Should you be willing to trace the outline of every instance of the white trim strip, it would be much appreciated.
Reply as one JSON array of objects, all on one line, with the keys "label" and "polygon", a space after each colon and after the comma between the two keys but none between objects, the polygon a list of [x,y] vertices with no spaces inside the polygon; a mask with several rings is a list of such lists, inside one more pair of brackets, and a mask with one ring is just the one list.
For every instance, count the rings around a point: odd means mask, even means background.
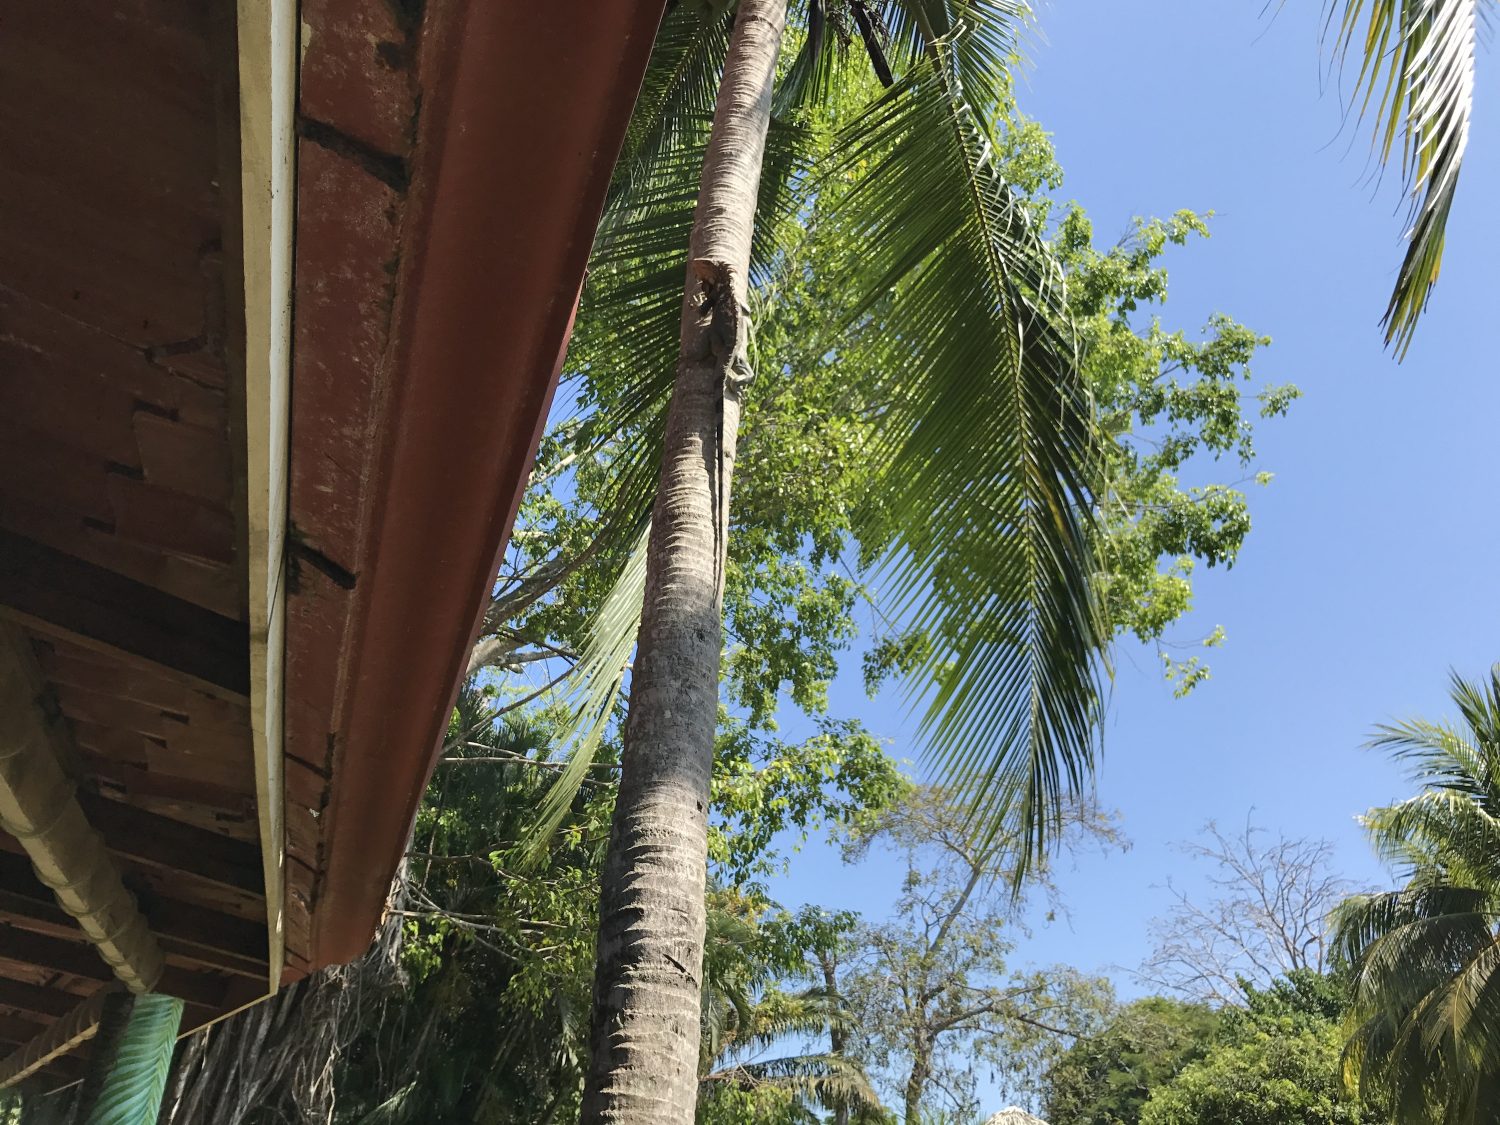
[{"label": "white trim strip", "polygon": [[245,315],[245,369],[249,547],[249,616],[251,655],[251,712],[269,937],[269,989],[273,994],[279,987],[285,951],[284,904],[283,664],[285,615],[284,556],[287,509],[293,234],[295,211],[295,135],[297,36],[297,0],[237,0]]}]

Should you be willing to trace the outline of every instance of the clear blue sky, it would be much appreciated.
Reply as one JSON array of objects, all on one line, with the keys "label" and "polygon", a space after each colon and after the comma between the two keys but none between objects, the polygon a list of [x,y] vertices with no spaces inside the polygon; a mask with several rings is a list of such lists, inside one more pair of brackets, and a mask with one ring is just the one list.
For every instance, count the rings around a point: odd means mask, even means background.
[{"label": "clear blue sky", "polygon": [[[1209,818],[1241,824],[1250,808],[1267,829],[1334,840],[1343,870],[1361,881],[1381,880],[1352,818],[1367,807],[1406,794],[1408,788],[1380,757],[1358,749],[1373,722],[1414,714],[1445,714],[1447,668],[1478,674],[1500,657],[1496,588],[1499,388],[1495,330],[1500,293],[1500,113],[1500,58],[1480,54],[1479,116],[1453,216],[1442,282],[1407,360],[1398,366],[1382,348],[1378,326],[1400,254],[1395,176],[1376,194],[1363,179],[1368,132],[1342,132],[1339,92],[1321,90],[1320,0],[1269,0],[1069,0],[1044,7],[1020,106],[1052,133],[1067,179],[1063,193],[1086,206],[1102,239],[1123,233],[1130,218],[1188,208],[1217,211],[1213,239],[1173,252],[1166,324],[1193,329],[1221,310],[1275,339],[1256,369],[1265,380],[1297,382],[1305,393],[1288,420],[1267,424],[1256,442],[1275,483],[1252,493],[1254,528],[1240,561],[1230,573],[1201,573],[1189,637],[1223,624],[1228,642],[1211,656],[1214,678],[1182,702],[1161,681],[1154,652],[1125,647],[1119,654],[1098,790],[1103,803],[1120,810],[1132,850],[1084,862],[1059,876],[1072,920],[1043,930],[1022,948],[1024,960],[1133,968],[1149,950],[1147,923],[1164,905],[1163,880],[1193,877],[1170,843],[1190,837]],[[814,845],[773,890],[790,905],[805,901],[884,914],[900,879],[890,858],[847,870],[830,849]],[[834,712],[860,715],[904,756],[911,726],[892,704],[865,700],[855,667],[834,692]]]}]

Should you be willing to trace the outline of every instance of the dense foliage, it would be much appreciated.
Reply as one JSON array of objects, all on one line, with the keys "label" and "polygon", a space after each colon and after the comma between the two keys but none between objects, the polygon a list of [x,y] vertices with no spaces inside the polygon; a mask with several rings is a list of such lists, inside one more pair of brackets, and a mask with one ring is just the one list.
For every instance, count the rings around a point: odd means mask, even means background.
[{"label": "dense foliage", "polygon": [[[555,715],[504,709],[487,692],[465,691],[451,725],[448,748],[417,822],[406,885],[405,980],[345,1059],[338,1095],[341,1122],[532,1123],[575,1117],[585,1040],[600,866],[615,783],[610,754],[601,755],[541,865],[527,865],[521,853],[536,806],[556,780]],[[838,1008],[776,986],[809,974],[812,958],[854,923],[843,916],[787,916],[756,888],[753,877],[778,866],[782,849],[816,827],[846,831],[863,811],[877,812],[905,787],[894,767],[858,730],[825,730],[803,745],[741,743],[724,753],[725,769],[715,807],[717,884],[711,895],[704,1057],[706,1103],[791,1112],[813,1099],[856,1096],[863,1088],[859,1069],[793,1050],[777,1057],[778,1066],[753,1065],[736,1052],[749,1043],[763,1047],[842,1018]]]},{"label": "dense foliage", "polygon": [[1305,970],[1292,973],[1264,990],[1247,987],[1245,1008],[1227,1010],[1214,1045],[1202,1058],[1185,1066],[1170,1082],[1153,1092],[1140,1113],[1140,1125],[1374,1125],[1385,1118],[1346,1090],[1341,1069],[1342,1037],[1339,1022],[1347,1006],[1347,981]]},{"label": "dense foliage", "polygon": [[1263,988],[1244,984],[1241,1002],[1220,1008],[1151,996],[1125,1006],[1101,1034],[1077,1041],[1048,1072],[1043,1087],[1046,1110],[1050,1120],[1085,1125],[1368,1125],[1384,1119],[1345,1090],[1341,1069],[1341,1023],[1349,1002],[1347,978],[1298,969]]},{"label": "dense foliage", "polygon": [[[395,1018],[357,1057],[383,1090],[397,1044],[441,1042],[443,1063],[411,1079],[386,1114],[408,1105],[480,1120],[507,1104],[519,1119],[565,1118],[575,1096],[601,845],[608,821],[629,648],[590,649],[598,618],[627,631],[633,622],[617,582],[639,537],[638,501],[654,467],[691,189],[688,158],[675,168],[656,157],[675,146],[700,144],[704,123],[690,108],[723,45],[710,14],[681,5],[670,14],[659,45],[678,76],[659,88],[649,76],[596,252],[554,426],[547,434],[473,668],[547,669],[532,699],[489,729],[457,729],[450,757],[497,760],[443,765],[416,834],[409,960],[412,1011],[441,1012],[414,1028]],[[777,841],[824,824],[860,833],[902,790],[880,745],[854,721],[828,713],[827,689],[847,648],[863,648],[868,687],[943,667],[970,622],[915,624],[878,565],[902,539],[905,512],[889,491],[891,451],[879,424],[910,390],[892,379],[902,314],[891,297],[868,301],[869,234],[847,220],[880,148],[851,145],[850,124],[875,89],[851,67],[829,97],[778,101],[765,192],[791,195],[797,205],[763,208],[753,287],[756,379],[746,402],[725,593],[726,653],[709,856],[716,883],[711,939],[734,917],[757,933],[777,931],[777,914],[758,885],[785,861]],[[1086,345],[1084,374],[1113,442],[1091,481],[1093,544],[1109,627],[1160,644],[1190,605],[1193,566],[1232,565],[1251,525],[1241,479],[1252,476],[1254,417],[1282,414],[1297,392],[1255,383],[1249,364],[1266,339],[1223,316],[1196,339],[1148,314],[1167,296],[1163,254],[1208,230],[1195,214],[1142,222],[1118,245],[1098,249],[1082,209],[1052,210],[1062,179],[1044,131],[1018,114],[1007,87],[996,87],[995,159],[1017,213],[1042,232],[1066,278],[1067,310]],[[1085,1025],[1017,1002],[994,1005],[989,1026],[954,1025],[967,1046],[1021,1073]],[[814,947],[762,949],[756,940],[732,948],[755,951],[727,1044],[763,1039],[754,1007],[809,1001],[796,963],[816,963]],[[955,949],[968,949],[972,980],[994,990],[1013,975],[980,917],[954,929]],[[959,605],[980,557],[930,576]],[[863,955],[900,950],[899,933],[868,926],[855,930]],[[811,737],[788,741],[779,735],[778,709],[790,703],[809,717]],[[1185,692],[1208,674],[1200,661],[1163,659]],[[718,1081],[720,1103],[773,1095]],[[595,755],[563,771],[559,752],[581,740]],[[903,1049],[877,1040],[869,1024],[863,1049],[886,1061]],[[595,681],[577,691],[560,681],[580,660]],[[538,806],[548,811],[547,833],[536,832]],[[1006,985],[1027,998],[1036,981]]]},{"label": "dense foliage", "polygon": [[1046,1073],[1044,1114],[1049,1121],[1089,1125],[1136,1125],[1150,1093],[1173,1079],[1183,1067],[1206,1055],[1218,1030],[1220,1015],[1207,1006],[1154,995],[1125,1005],[1101,1033],[1078,1040]]}]

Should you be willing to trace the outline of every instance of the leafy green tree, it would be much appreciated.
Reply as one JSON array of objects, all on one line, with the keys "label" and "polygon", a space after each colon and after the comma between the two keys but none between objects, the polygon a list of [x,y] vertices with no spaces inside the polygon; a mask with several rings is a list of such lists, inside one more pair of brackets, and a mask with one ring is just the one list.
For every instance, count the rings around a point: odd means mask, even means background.
[{"label": "leafy green tree", "polygon": [[1219,1013],[1206,1005],[1153,995],[1126,1005],[1099,1034],[1077,1040],[1047,1071],[1043,1083],[1044,1117],[1061,1125],[1138,1125],[1143,1105],[1154,1090],[1170,1081],[1183,1067],[1203,1057],[1213,1045],[1220,1022]]},{"label": "leafy green tree", "polygon": [[1350,1125],[1378,1120],[1345,1097],[1339,1074],[1341,1039],[1337,1028],[1330,1024],[1320,1029],[1283,1033],[1260,1026],[1235,1042],[1184,1068],[1170,1083],[1154,1092],[1140,1113],[1140,1125]]},{"label": "leafy green tree", "polygon": [[[1097,662],[1103,638],[1089,585],[1086,462],[1097,441],[1065,316],[1056,264],[990,162],[993,111],[1003,101],[1019,4],[970,0],[903,0],[878,7],[894,29],[891,58],[869,38],[889,88],[848,125],[837,165],[862,180],[843,215],[864,237],[867,269],[857,276],[870,303],[902,290],[887,306],[886,361],[903,375],[881,418],[884,512],[895,517],[884,562],[912,613],[954,624],[962,596],[963,629],[940,629],[928,673],[951,681],[937,692],[937,730],[961,767],[960,742],[987,745],[1020,801],[993,795],[1040,840],[1060,791],[1055,772],[1027,765],[1040,755],[1076,774],[1086,765],[1097,698]],[[650,158],[627,137],[625,192],[648,235],[681,256],[681,202],[699,167],[681,293],[675,372],[664,417],[641,589],[642,609],[622,751],[622,772],[603,876],[590,1060],[583,1112],[585,1121],[687,1122],[694,1106],[696,1045],[687,1032],[700,1001],[707,821],[718,698],[731,491],[745,389],[753,379],[749,288],[757,213],[766,193],[796,182],[792,174],[762,176],[774,102],[815,101],[832,87],[828,4],[808,3],[801,51],[778,77],[788,0],[738,0],[721,63],[696,74],[700,104],[712,92],[715,108],[701,153],[658,137]],[[670,166],[672,207],[654,208],[636,178],[645,160]],[[985,566],[952,571],[932,598],[931,572],[961,551],[988,555]],[[688,48],[713,48],[724,13],[711,7]],[[662,79],[647,76],[647,113]]]},{"label": "leafy green tree", "polygon": [[[681,3],[669,11],[601,229],[575,353],[580,410],[545,447],[541,480],[569,479],[594,518],[570,522],[564,486],[531,512],[569,544],[495,599],[479,663],[521,661],[515,617],[549,618],[569,635],[530,634],[610,688],[582,694],[579,746],[596,746],[616,688],[630,681],[618,852],[671,867],[675,878],[640,878],[611,866],[606,881],[632,901],[605,899],[596,1023],[610,1053],[610,1100],[628,1099],[627,1069],[649,1087],[670,1074],[679,1116],[687,1094],[688,1043],[677,1035],[671,1065],[632,1063],[635,1019],[684,1029],[694,998],[701,887],[674,881],[694,876],[718,706],[722,607],[734,645],[725,662],[729,700],[764,724],[784,683],[798,704],[816,708],[848,632],[825,627],[846,621],[861,586],[879,589],[884,666],[933,691],[923,741],[976,803],[988,830],[1014,815],[1025,857],[1057,826],[1060,801],[1091,769],[1098,661],[1114,625],[1098,592],[1110,580],[1115,603],[1141,607],[1146,568],[1181,543],[1171,601],[1154,587],[1144,634],[1154,637],[1183,610],[1186,558],[1229,561],[1248,524],[1236,518],[1243,498],[1214,494],[1159,520],[1174,487],[1135,488],[1125,462],[1110,462],[1080,363],[1062,255],[1046,242],[1040,210],[1008,174],[1040,132],[1015,137],[1008,72],[1021,5],[1005,0],[922,0],[794,5],[789,58],[773,67],[780,7],[741,4],[731,23],[719,9]],[[1154,521],[1126,555],[1100,563],[1096,523]],[[734,239],[709,253],[690,218],[695,197],[701,215],[733,216]],[[1149,407],[1178,385],[1169,348],[1148,351]],[[611,583],[629,595],[547,600],[548,582]],[[826,491],[818,527],[799,539],[798,499]],[[1193,420],[1159,407],[1125,415],[1203,435]],[[739,48],[754,40],[761,78],[751,99]],[[734,87],[746,97],[718,99],[741,115],[708,127],[716,93]],[[569,615],[603,603],[602,626],[589,638]],[[635,660],[633,604],[647,606]],[[659,847],[630,849],[647,822]],[[1237,394],[1198,399],[1194,411],[1234,402]],[[642,917],[685,927],[652,935]],[[1232,390],[1241,374],[1234,360],[1218,383]],[[686,422],[688,381],[701,392]],[[774,403],[789,425],[757,412]],[[766,501],[746,508],[746,483]],[[728,504],[731,464],[741,493]],[[1168,471],[1144,457],[1142,474]],[[1215,535],[1197,535],[1204,513]],[[758,329],[739,338],[751,312]]]},{"label": "leafy green tree", "polygon": [[1361,114],[1374,113],[1375,145],[1380,162],[1389,164],[1397,153],[1412,207],[1406,237],[1408,245],[1383,322],[1388,340],[1404,355],[1440,271],[1447,222],[1467,145],[1474,100],[1474,68],[1481,19],[1494,15],[1491,0],[1429,0],[1420,4],[1401,0],[1337,0],[1329,6],[1329,27],[1335,31],[1334,50],[1341,62],[1352,54],[1359,68],[1353,92]]},{"label": "leafy green tree", "polygon": [[1362,1091],[1386,1093],[1402,1122],[1475,1123],[1492,1120],[1500,1095],[1500,895],[1500,665],[1483,681],[1471,681],[1453,674],[1450,691],[1459,721],[1439,722],[1417,719],[1379,728],[1371,745],[1391,753],[1423,788],[1415,797],[1369,811],[1361,820],[1378,855],[1401,871],[1405,884],[1393,891],[1350,897],[1336,917],[1337,943],[1355,967],[1355,992],[1347,1059]]},{"label": "leafy green tree", "polygon": [[[853,855],[880,842],[892,845],[906,856],[907,875],[894,917],[886,923],[861,927],[844,955],[847,967],[836,988],[856,1014],[853,1050],[896,1091],[905,1125],[918,1125],[937,1108],[973,1114],[977,1070],[988,1068],[1012,1088],[1028,1086],[1071,1039],[1094,1031],[1109,1001],[1108,983],[1061,966],[1021,971],[1008,962],[1014,943],[1006,934],[1019,933],[1021,900],[1012,893],[1015,855],[974,843],[961,805],[939,790],[918,790],[867,828]],[[1089,808],[1076,812],[1070,836],[1093,830],[1109,836],[1113,830]]]},{"label": "leafy green tree", "polygon": [[1185,1066],[1169,1081],[1153,1090],[1139,1114],[1140,1125],[1375,1125],[1384,1115],[1345,1089],[1342,1072],[1340,1020],[1349,1002],[1349,979],[1304,969],[1294,971],[1263,988],[1246,985],[1244,1006],[1225,1009],[1216,1043],[1203,1057]]},{"label": "leafy green tree", "polygon": [[[402,905],[404,982],[348,1012],[366,1027],[337,1064],[337,1120],[348,1125],[399,1125],[404,1122],[520,1125],[577,1120],[587,1042],[587,1017],[600,870],[618,772],[613,743],[606,743],[540,865],[521,863],[535,811],[564,769],[556,754],[557,715],[467,689],[459,698],[442,761],[418,816]],[[741,740],[723,754],[728,777],[711,814],[719,856],[706,906],[704,1061],[721,1061],[719,1085],[772,1121],[771,1110],[859,1089],[859,1070],[789,1049],[769,1060],[749,1057],[733,1045],[769,1044],[783,983],[805,978],[816,949],[853,924],[846,915],[785,916],[755,885],[759,874],[780,868],[782,851],[819,825],[842,834],[865,806],[875,810],[901,788],[894,766],[883,754],[872,758],[866,735],[843,728],[815,736],[810,747],[767,739]],[[779,826],[774,837],[738,827],[762,799],[777,806],[762,818]]]}]

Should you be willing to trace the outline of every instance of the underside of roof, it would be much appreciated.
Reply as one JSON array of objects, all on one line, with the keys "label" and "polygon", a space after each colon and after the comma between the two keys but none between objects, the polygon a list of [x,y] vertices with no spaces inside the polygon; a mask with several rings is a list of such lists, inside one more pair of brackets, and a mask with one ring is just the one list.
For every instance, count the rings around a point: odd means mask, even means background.
[{"label": "underside of roof", "polygon": [[478,0],[252,0],[23,3],[7,7],[0,47],[0,363],[0,865],[0,1086],[24,1078],[51,1088],[76,1080],[106,991],[156,989],[187,1001],[185,1032],[233,1011],[316,968],[359,956],[377,925],[545,419],[599,210],[661,11],[653,2]]}]

